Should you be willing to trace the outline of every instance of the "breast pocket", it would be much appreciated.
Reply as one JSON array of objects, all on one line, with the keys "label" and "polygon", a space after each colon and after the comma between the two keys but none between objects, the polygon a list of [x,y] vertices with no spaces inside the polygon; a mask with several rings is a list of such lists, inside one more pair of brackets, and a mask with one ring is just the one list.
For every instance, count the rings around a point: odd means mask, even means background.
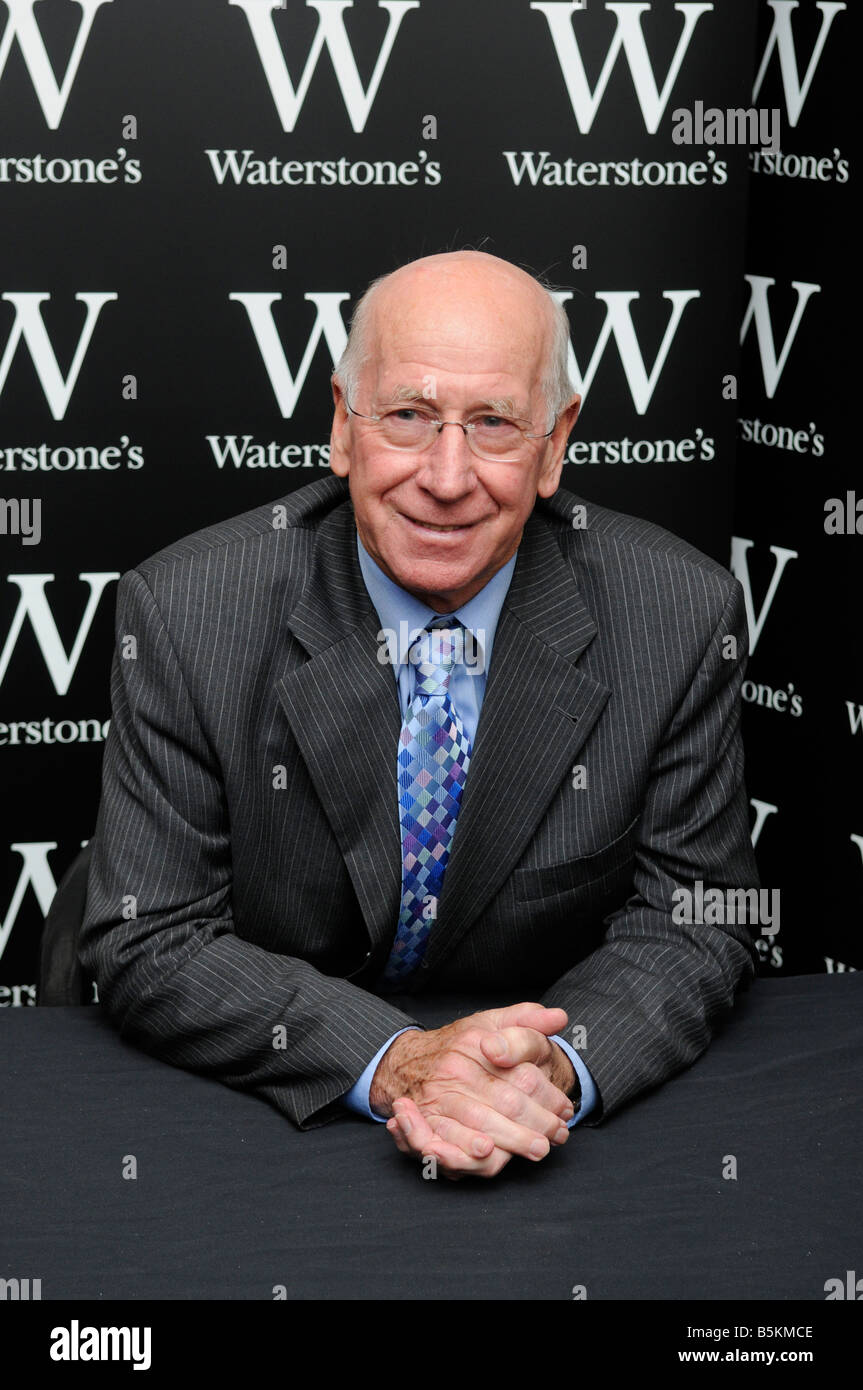
[{"label": "breast pocket", "polygon": [[636,816],[618,837],[591,854],[537,868],[515,871],[512,881],[516,899],[521,902],[534,902],[576,892],[590,900],[622,895],[631,883],[635,860],[636,828],[640,817]]}]

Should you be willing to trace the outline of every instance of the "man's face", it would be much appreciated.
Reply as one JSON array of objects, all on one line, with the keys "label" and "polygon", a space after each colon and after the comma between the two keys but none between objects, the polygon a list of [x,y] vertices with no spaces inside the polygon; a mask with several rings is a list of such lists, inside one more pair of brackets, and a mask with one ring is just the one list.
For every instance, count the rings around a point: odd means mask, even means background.
[{"label": "man's face", "polygon": [[[403,452],[387,446],[375,424],[348,413],[339,385],[334,382],[335,413],[331,439],[331,466],[338,475],[348,477],[358,530],[365,549],[393,581],[443,613],[455,610],[476,594],[514,553],[537,495],[550,496],[558,485],[564,448],[578,409],[578,396],[547,439],[527,439],[517,461],[487,460],[474,455],[462,430],[448,424],[425,451]],[[477,414],[510,415],[529,422],[530,433],[543,434],[551,423],[539,384],[546,356],[549,321],[542,292],[520,271],[480,252],[430,258],[403,268],[377,292],[370,329],[371,358],[364,365],[352,407],[367,416],[398,406],[431,409],[444,419],[466,421]]]}]

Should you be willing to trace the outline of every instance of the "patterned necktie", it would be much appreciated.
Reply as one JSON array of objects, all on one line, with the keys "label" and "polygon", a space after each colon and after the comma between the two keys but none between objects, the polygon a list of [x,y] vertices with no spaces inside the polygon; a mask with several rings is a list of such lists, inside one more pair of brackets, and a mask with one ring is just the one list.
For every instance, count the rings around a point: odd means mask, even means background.
[{"label": "patterned necktie", "polygon": [[470,742],[450,698],[448,687],[453,665],[464,656],[464,628],[457,624],[425,630],[411,648],[410,659],[416,666],[415,692],[401,729],[397,765],[403,868],[401,909],[394,944],[381,980],[394,987],[411,975],[421,962],[435,918],[470,760]]}]

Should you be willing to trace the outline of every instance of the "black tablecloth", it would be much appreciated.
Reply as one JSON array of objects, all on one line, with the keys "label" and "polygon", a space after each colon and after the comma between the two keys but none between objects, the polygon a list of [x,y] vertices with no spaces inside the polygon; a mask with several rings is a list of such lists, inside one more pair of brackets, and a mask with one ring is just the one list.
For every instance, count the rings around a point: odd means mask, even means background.
[{"label": "black tablecloth", "polygon": [[[0,1012],[0,1277],[41,1278],[41,1299],[271,1299],[277,1285],[291,1298],[410,1298],[571,1299],[574,1285],[595,1299],[825,1299],[825,1281],[863,1270],[861,1227],[863,973],[756,981],[709,1050],[694,1066],[595,1128],[578,1127],[567,1145],[536,1166],[516,1159],[493,1181],[423,1181],[420,1164],[399,1155],[383,1127],[354,1116],[302,1133],[265,1101],[161,1063],[122,1041],[99,1008],[22,1008]],[[432,1025],[490,1002],[413,998],[414,1014]],[[137,1178],[123,1178],[129,1155],[137,1161]]]}]

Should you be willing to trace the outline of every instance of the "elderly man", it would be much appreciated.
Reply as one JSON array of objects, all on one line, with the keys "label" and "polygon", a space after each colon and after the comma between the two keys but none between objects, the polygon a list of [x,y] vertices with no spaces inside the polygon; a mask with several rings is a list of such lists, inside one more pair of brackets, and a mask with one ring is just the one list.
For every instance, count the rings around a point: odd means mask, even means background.
[{"label": "elderly man", "polygon": [[[448,1177],[495,1175],[516,1155],[540,1162],[581,1120],[594,1124],[697,1058],[755,961],[747,925],[699,921],[675,910],[682,889],[755,887],[738,720],[748,638],[740,585],[718,564],[659,527],[591,504],[558,488],[568,436],[580,409],[567,375],[568,322],[553,298],[533,277],[494,256],[467,251],[422,258],[375,282],[357,306],[346,350],[335,372],[330,465],[335,476],[179,541],[124,575],[119,586],[110,729],[80,955],[122,1033],[159,1057],[264,1096],[302,1128],[355,1112],[384,1123],[402,1152],[434,1156]],[[420,990],[497,996],[502,1005],[431,1030],[411,1017],[410,1000]]]}]

